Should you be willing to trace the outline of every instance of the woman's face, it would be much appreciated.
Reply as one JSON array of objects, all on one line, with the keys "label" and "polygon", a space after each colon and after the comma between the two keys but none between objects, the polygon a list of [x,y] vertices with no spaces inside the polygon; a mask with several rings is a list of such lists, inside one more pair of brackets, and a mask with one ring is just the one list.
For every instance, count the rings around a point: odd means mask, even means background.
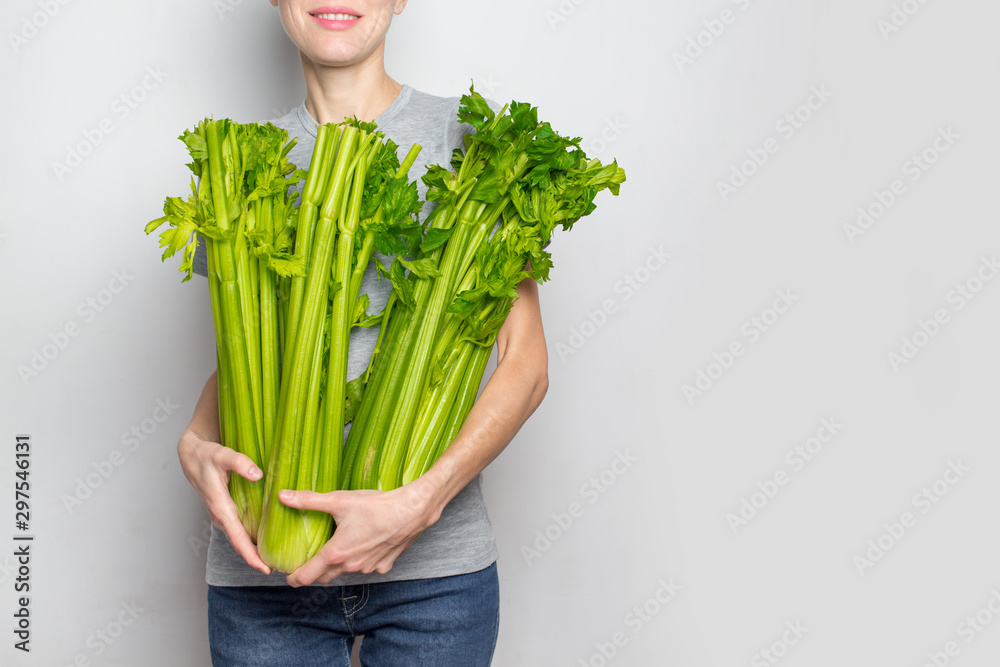
[{"label": "woman's face", "polygon": [[401,13],[406,4],[406,0],[270,0],[272,5],[278,7],[283,27],[292,41],[306,57],[317,64],[329,66],[343,66],[362,62],[376,50],[382,42],[391,22],[392,16]]}]

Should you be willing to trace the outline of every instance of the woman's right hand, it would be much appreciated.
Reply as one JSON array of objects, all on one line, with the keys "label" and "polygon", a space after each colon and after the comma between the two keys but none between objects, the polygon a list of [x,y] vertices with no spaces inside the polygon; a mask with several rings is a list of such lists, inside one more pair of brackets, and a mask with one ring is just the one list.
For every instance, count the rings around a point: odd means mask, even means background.
[{"label": "woman's right hand", "polygon": [[262,479],[263,473],[249,457],[213,441],[204,439],[191,430],[185,430],[178,443],[178,454],[183,472],[204,503],[214,524],[224,532],[235,549],[252,568],[270,575],[271,569],[264,563],[250,537],[240,521],[237,509],[228,489],[229,475],[234,472],[251,481],[256,482]]}]

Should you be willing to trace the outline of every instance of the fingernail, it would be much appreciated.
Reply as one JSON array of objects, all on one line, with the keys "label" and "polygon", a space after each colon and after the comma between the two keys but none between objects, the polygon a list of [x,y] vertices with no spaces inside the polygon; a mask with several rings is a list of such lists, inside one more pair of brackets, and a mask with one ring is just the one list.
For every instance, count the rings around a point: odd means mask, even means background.
[{"label": "fingernail", "polygon": [[293,496],[293,492],[289,490],[281,490],[279,493],[279,499],[283,501],[287,501],[292,500]]},{"label": "fingernail", "polygon": [[250,478],[256,480],[261,478],[263,474],[261,470],[257,466],[252,466],[248,473]]}]

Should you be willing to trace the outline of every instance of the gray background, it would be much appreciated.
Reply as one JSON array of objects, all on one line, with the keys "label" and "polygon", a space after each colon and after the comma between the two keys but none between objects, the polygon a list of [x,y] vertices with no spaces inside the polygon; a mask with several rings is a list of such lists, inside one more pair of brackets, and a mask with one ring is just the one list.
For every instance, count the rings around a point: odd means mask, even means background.
[{"label": "gray background", "polygon": [[[386,67],[395,78],[435,94],[459,95],[470,83],[497,101],[528,100],[561,132],[581,136],[593,156],[618,159],[629,176],[618,199],[602,194],[597,212],[552,243],[555,267],[540,294],[550,354],[550,391],[539,410],[485,475],[485,491],[501,552],[502,622],[495,665],[788,665],[911,665],[992,666],[999,651],[1000,595],[996,426],[1000,281],[975,282],[983,260],[1000,254],[996,199],[998,126],[996,3],[881,0],[602,2],[598,0],[467,2],[412,2],[391,30]],[[181,285],[175,259],[161,265],[156,240],[141,232],[168,196],[187,192],[186,152],[175,136],[207,114],[247,121],[283,114],[304,96],[297,55],[265,0],[175,0],[169,3],[12,0],[0,8],[3,152],[0,174],[0,278],[3,288],[0,480],[0,663],[20,665],[208,665],[203,574],[208,516],[180,471],[174,447],[215,359],[207,291],[196,282]],[[13,438],[32,434],[33,653],[13,651]],[[947,319],[908,362],[894,367],[890,359],[940,308]],[[852,243],[844,229],[877,201],[899,179],[893,204]],[[824,418],[843,426],[801,467],[786,455],[816,435]],[[129,603],[142,611],[109,645],[95,639]],[[66,343],[37,375],[18,374],[52,340]],[[735,169],[753,174],[726,198],[718,190]],[[674,60],[701,32],[702,52],[685,65]],[[906,163],[925,152],[934,161],[915,181]],[[685,397],[701,370],[715,377],[701,396]],[[744,526],[730,527],[744,500],[759,504]],[[56,166],[81,145],[87,154],[66,174]],[[795,298],[783,314],[768,312],[781,289]],[[65,505],[90,475],[96,486],[78,505]],[[131,277],[118,293],[107,290],[115,270]],[[980,290],[959,309],[956,284]],[[945,153],[932,148],[939,131],[953,135]],[[754,316],[770,323],[751,341]],[[743,343],[741,356],[724,358],[733,342]],[[651,248],[671,255],[663,264],[652,261]],[[794,133],[781,120],[799,113]],[[145,439],[122,439],[135,426]]]}]

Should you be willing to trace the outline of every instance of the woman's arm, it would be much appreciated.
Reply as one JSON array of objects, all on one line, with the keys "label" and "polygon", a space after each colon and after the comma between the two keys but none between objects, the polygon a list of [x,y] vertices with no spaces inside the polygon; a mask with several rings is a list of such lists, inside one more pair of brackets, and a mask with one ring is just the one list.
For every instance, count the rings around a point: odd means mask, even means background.
[{"label": "woman's arm", "polygon": [[236,550],[252,567],[266,574],[270,574],[270,569],[262,560],[239,518],[237,510],[228,490],[229,474],[234,471],[250,481],[260,481],[262,473],[249,457],[219,443],[220,437],[217,376],[214,371],[208,380],[196,405],[192,419],[178,442],[178,454],[184,474],[202,499],[214,523],[225,533]]},{"label": "woman's arm", "polygon": [[395,561],[423,530],[435,523],[450,500],[498,456],[541,402],[547,390],[547,352],[542,326],[537,283],[529,278],[518,284],[518,297],[497,336],[498,365],[455,439],[429,470],[418,479],[392,491],[339,491],[323,494],[307,491],[282,491],[278,497],[289,507],[324,511],[333,515],[337,526],[334,535],[316,556],[288,576],[289,585],[298,587],[316,582],[326,583],[347,572],[387,573]]}]

